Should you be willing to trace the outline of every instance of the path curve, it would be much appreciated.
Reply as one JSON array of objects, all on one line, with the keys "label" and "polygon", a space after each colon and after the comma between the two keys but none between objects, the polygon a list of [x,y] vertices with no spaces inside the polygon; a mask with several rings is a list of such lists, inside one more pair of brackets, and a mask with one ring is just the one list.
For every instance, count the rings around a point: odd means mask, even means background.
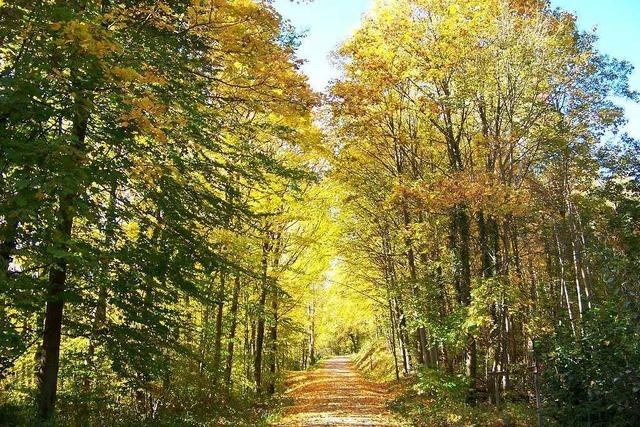
[{"label": "path curve", "polygon": [[286,395],[294,399],[293,405],[284,412],[283,417],[272,426],[406,426],[386,408],[386,402],[391,398],[387,389],[382,385],[366,380],[355,368],[349,357],[342,356],[329,359],[321,363],[318,369],[302,372],[294,372],[288,377]]}]

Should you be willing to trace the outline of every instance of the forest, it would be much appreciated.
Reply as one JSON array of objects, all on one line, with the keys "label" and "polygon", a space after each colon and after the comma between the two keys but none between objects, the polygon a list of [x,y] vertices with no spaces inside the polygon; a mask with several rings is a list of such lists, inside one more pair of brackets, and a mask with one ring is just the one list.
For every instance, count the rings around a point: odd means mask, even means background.
[{"label": "forest", "polygon": [[[316,380],[329,383],[322,391],[330,399],[351,368],[360,381],[392,390],[382,410],[397,417],[397,425],[437,426],[640,426],[640,143],[625,132],[625,103],[640,99],[629,83],[633,65],[597,51],[597,31],[580,31],[574,14],[553,7],[545,0],[379,0],[332,56],[340,74],[322,94],[312,90],[297,52],[304,35],[280,15],[271,0],[0,0],[0,426],[131,426],[312,425],[304,421],[286,421],[297,388]],[[314,425],[395,425],[346,421]]]}]

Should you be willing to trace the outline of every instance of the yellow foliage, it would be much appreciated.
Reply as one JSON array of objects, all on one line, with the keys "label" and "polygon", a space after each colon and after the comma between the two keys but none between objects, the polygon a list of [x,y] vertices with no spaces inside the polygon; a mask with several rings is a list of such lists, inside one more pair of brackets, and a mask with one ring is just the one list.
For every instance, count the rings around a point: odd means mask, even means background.
[{"label": "yellow foliage", "polygon": [[138,223],[134,221],[130,221],[130,222],[125,223],[122,228],[127,238],[132,241],[136,241],[138,239],[140,232],[140,227]]},{"label": "yellow foliage", "polygon": [[51,25],[52,30],[60,30],[60,38],[57,43],[64,46],[67,45],[74,47],[84,54],[94,56],[98,58],[104,58],[105,56],[118,50],[118,45],[110,41],[106,38],[103,30],[96,26],[93,26],[85,22],[81,22],[76,20],[72,20],[62,23],[57,22]]}]

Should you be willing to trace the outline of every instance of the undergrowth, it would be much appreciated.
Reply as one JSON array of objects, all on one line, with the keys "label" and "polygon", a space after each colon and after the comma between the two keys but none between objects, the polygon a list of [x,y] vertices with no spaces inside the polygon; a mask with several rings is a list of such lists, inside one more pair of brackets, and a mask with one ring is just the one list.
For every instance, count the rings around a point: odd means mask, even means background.
[{"label": "undergrowth", "polygon": [[375,341],[371,341],[366,343],[354,357],[354,361],[358,369],[368,378],[380,382],[387,382],[395,380],[394,362],[393,357],[387,348],[385,342]]},{"label": "undergrowth", "polygon": [[415,426],[532,426],[536,425],[536,415],[535,408],[523,402],[507,402],[499,406],[483,402],[472,405],[466,402],[466,381],[462,375],[453,375],[432,369],[422,369],[397,381],[395,375],[394,360],[384,341],[373,341],[364,345],[354,358],[357,368],[367,377],[375,381],[388,383],[395,397],[389,404],[390,409],[404,417]]}]

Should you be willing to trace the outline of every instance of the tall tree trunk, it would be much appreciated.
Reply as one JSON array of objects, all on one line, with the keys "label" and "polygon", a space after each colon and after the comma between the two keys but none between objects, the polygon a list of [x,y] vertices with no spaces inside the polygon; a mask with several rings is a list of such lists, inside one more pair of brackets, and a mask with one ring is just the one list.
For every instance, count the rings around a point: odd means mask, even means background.
[{"label": "tall tree trunk", "polygon": [[202,324],[200,336],[199,357],[200,357],[199,366],[199,373],[202,377],[204,375],[206,366],[206,357],[208,352],[209,346],[208,342],[209,340],[209,329],[211,314],[211,307],[209,303],[205,303],[205,306],[203,307],[202,320]]},{"label": "tall tree trunk", "polygon": [[[212,313],[211,303],[205,302],[202,309],[202,324],[200,333],[199,354],[199,365],[198,369],[200,376],[203,376],[205,372],[207,364],[206,357],[209,350],[209,330]],[[214,271],[207,290],[208,295],[212,295],[214,286],[219,271]]]},{"label": "tall tree trunk", "polygon": [[310,319],[308,342],[308,350],[309,364],[313,366],[316,362],[315,347],[315,307],[313,302],[311,302],[308,307]]},{"label": "tall tree trunk", "polygon": [[[16,237],[18,225],[18,221],[15,217],[6,219],[3,236],[4,240],[0,244],[0,331],[0,335],[16,333],[14,326],[10,321],[6,311],[9,305],[9,302],[6,297],[10,294],[9,290],[11,285],[9,280],[10,276],[10,267],[12,260],[12,255],[16,248]],[[2,358],[0,361],[0,379],[2,379],[4,371],[13,365],[13,361]]]},{"label": "tall tree trunk", "polygon": [[[399,296],[391,296],[393,314],[395,318],[395,322],[398,332],[398,341],[402,357],[404,374],[407,376],[411,369],[411,357],[408,348],[408,334],[405,316],[402,307],[401,301]],[[397,290],[397,276],[392,254],[392,250],[389,233],[389,227],[385,226],[382,230],[382,244],[385,263],[385,270],[387,271],[390,289],[389,290],[391,294],[396,294]]]},{"label": "tall tree trunk", "polygon": [[220,371],[221,366],[222,350],[223,319],[224,300],[225,296],[226,275],[226,271],[220,271],[220,286],[218,292],[217,299],[215,331],[214,344],[214,358],[213,362],[214,382],[214,388],[217,388],[218,383],[221,372]]},{"label": "tall tree trunk", "polygon": [[390,339],[391,349],[393,355],[394,363],[394,368],[396,379],[399,380],[400,378],[399,372],[397,351],[396,344],[396,323],[394,319],[394,315],[391,298],[388,302],[390,327],[391,335]]},{"label": "tall tree trunk", "polygon": [[575,211],[575,222],[576,232],[579,236],[579,242],[582,253],[581,273],[584,281],[586,295],[587,297],[587,305],[590,310],[592,308],[593,300],[595,296],[592,287],[592,281],[588,257],[587,256],[587,244],[583,224],[579,213]]},{"label": "tall tree trunk", "polygon": [[[246,380],[242,384],[249,384],[253,376],[252,349],[253,341],[253,323],[250,317],[249,310],[244,310],[244,341],[243,350],[244,354],[242,359],[243,363],[243,370]],[[243,292],[243,299],[245,307],[246,307],[249,301],[248,293]],[[245,391],[247,388],[245,385]]]},{"label": "tall tree trunk", "polygon": [[[66,286],[69,248],[68,243],[71,239],[78,189],[67,190],[60,195],[57,217],[56,233],[61,241],[56,244],[57,248],[63,255],[56,257],[49,271],[48,291],[45,315],[45,322],[42,345],[42,356],[38,373],[38,391],[37,395],[38,415],[40,419],[47,420],[53,417],[55,410],[59,365],[60,346],[64,304],[63,296]],[[72,132],[73,143],[78,153],[84,152],[84,147],[89,117],[88,101],[81,90],[76,90],[77,95],[74,105],[74,114]]]},{"label": "tall tree trunk", "polygon": [[497,264],[499,245],[498,227],[497,222],[493,217],[485,215],[481,210],[477,215],[479,238],[482,266],[481,276],[484,278],[494,277],[497,272]]},{"label": "tall tree trunk", "polygon": [[[93,367],[93,360],[99,337],[106,325],[107,315],[107,300],[108,294],[106,282],[108,274],[109,265],[103,267],[104,269],[103,273],[99,279],[98,296],[91,331],[87,353],[87,362],[89,367]],[[116,207],[117,185],[115,179],[111,184],[109,192],[109,204],[107,210],[105,229],[104,247],[108,251],[112,250],[112,246],[114,242],[114,235],[116,223]],[[90,389],[90,377],[85,377],[85,388]]]},{"label": "tall tree trunk", "polygon": [[[411,219],[408,210],[408,208],[405,201],[403,201],[402,208],[403,220],[406,234],[405,241],[407,248],[407,253],[406,253],[410,276],[413,295],[417,302],[419,296],[419,291],[417,281],[417,271],[415,259],[415,254],[412,240],[409,236],[411,223]],[[416,333],[418,340],[418,357],[423,365],[429,365],[429,350],[427,344],[426,332],[424,326],[418,326]]]},{"label": "tall tree trunk", "polygon": [[277,343],[278,335],[278,289],[275,283],[273,285],[274,288],[272,298],[272,307],[273,315],[272,324],[270,328],[270,341],[271,345],[270,364],[269,370],[270,374],[268,389],[268,393],[271,395],[275,393],[275,384],[277,368],[277,355],[278,347]]},{"label": "tall tree trunk", "polygon": [[408,344],[408,329],[406,323],[406,317],[402,308],[402,304],[398,298],[394,298],[395,304],[395,314],[397,318],[398,330],[398,336],[401,352],[403,359],[403,367],[405,375],[408,375],[411,370],[411,355],[409,351]]},{"label": "tall tree trunk", "polygon": [[301,370],[306,370],[307,366],[307,340],[303,339],[300,346],[301,354],[300,364]]},{"label": "tall tree trunk", "polygon": [[[419,298],[419,290],[417,280],[417,274],[413,244],[413,240],[411,237],[411,225],[412,221],[410,216],[407,199],[403,196],[401,202],[401,210],[405,236],[406,256],[410,275],[412,292],[417,304]],[[395,165],[396,172],[399,186],[403,184],[407,157],[402,145],[396,135],[395,123],[390,122],[391,132],[394,136],[393,141],[393,145]],[[428,362],[428,354],[426,332],[424,326],[419,326],[416,331],[417,341],[417,351],[419,362],[427,366]]]},{"label": "tall tree trunk", "polygon": [[557,254],[557,260],[559,268],[560,282],[560,302],[563,303],[563,296],[565,297],[567,312],[570,324],[574,337],[577,337],[577,330],[575,324],[573,313],[572,303],[566,282],[564,258],[562,248],[556,225],[554,223],[553,228],[553,233],[555,241]]},{"label": "tall tree trunk", "polygon": [[229,329],[227,354],[224,379],[225,379],[225,389],[228,397],[230,394],[232,387],[232,373],[234,353],[235,338],[237,323],[237,315],[239,303],[239,295],[241,283],[240,275],[236,273],[230,310],[231,322]]},{"label": "tall tree trunk", "polygon": [[[277,359],[278,353],[278,323],[279,321],[278,314],[279,294],[278,283],[275,275],[270,281],[269,286],[271,293],[272,322],[270,326],[270,347],[269,368],[270,376],[267,391],[270,395],[275,393],[275,385],[278,363]],[[273,253],[272,270],[276,275],[279,270],[280,264],[280,259],[283,249],[283,240],[280,232],[275,232],[273,238]]]},{"label": "tall tree trunk", "polygon": [[[67,262],[63,259],[58,259],[49,274],[49,283],[45,317],[45,324],[43,336],[42,353],[38,375],[38,414],[41,419],[46,420],[53,417],[55,409],[59,363],[59,359],[64,302],[62,295],[65,289],[67,274]],[[57,230],[70,236],[72,226],[73,216],[70,212],[70,204],[71,200],[67,199],[61,205],[60,209],[68,212],[61,214],[63,223]]]},{"label": "tall tree trunk", "polygon": [[583,234],[581,239],[577,224],[577,214],[572,203],[569,202],[568,211],[568,227],[570,244],[572,252],[576,289],[578,293],[578,305],[581,316],[584,310],[581,294],[583,290],[585,296],[586,308],[592,308],[591,299],[590,288],[583,258],[584,249],[583,242]]},{"label": "tall tree trunk", "polygon": [[536,345],[536,341],[531,339],[531,352],[533,363],[533,383],[536,406],[537,419],[538,427],[544,427],[543,404],[540,383],[540,368]]},{"label": "tall tree trunk", "polygon": [[271,245],[270,238],[268,235],[263,242],[262,247],[262,273],[259,304],[259,310],[257,322],[255,345],[256,345],[254,359],[254,380],[257,394],[262,392],[262,364],[264,343],[266,300],[269,288],[268,267],[268,257],[271,250]]},{"label": "tall tree trunk", "polygon": [[[451,224],[451,234],[450,238],[454,257],[454,276],[459,303],[467,308],[471,304],[471,278],[470,255],[470,231],[469,218],[466,206],[458,205],[453,208]],[[475,403],[477,392],[477,345],[475,337],[471,334],[467,335],[466,354],[466,373],[469,380],[469,385],[468,400]]]}]

